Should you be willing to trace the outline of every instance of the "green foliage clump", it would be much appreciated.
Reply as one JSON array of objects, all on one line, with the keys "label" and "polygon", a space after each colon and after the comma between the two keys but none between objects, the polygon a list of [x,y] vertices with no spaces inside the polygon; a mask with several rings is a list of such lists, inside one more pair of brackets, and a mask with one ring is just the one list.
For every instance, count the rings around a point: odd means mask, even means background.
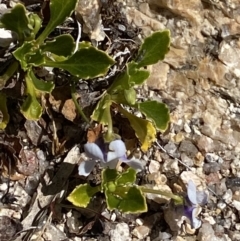
[{"label": "green foliage clump", "polygon": [[[47,25],[41,33],[40,30],[42,27],[42,19],[36,14],[27,12],[25,8],[22,4],[18,4],[7,13],[0,18],[0,27],[13,31],[18,35],[18,44],[17,48],[13,53],[15,60],[7,69],[5,73],[0,77],[0,90],[4,88],[8,79],[18,70],[24,72],[25,90],[26,96],[21,107],[21,111],[25,118],[31,120],[37,120],[41,117],[43,110],[40,100],[42,95],[47,93],[51,93],[55,86],[54,81],[46,81],[37,78],[34,72],[34,67],[48,67],[59,68],[67,71],[72,77],[69,85],[74,86],[76,79],[75,77],[83,79],[90,79],[105,75],[109,69],[115,62],[109,55],[86,42],[76,43],[71,35],[67,34],[63,34],[50,40],[48,38],[49,34],[69,16],[74,10],[78,0],[50,0],[50,19]],[[164,131],[167,129],[169,122],[169,110],[165,104],[150,100],[143,102],[138,102],[135,89],[138,86],[143,84],[149,76],[149,72],[144,67],[154,64],[164,59],[165,55],[168,51],[170,43],[170,32],[166,30],[164,31],[157,31],[145,39],[140,47],[136,59],[126,64],[125,69],[121,74],[117,76],[112,84],[105,92],[91,115],[91,119],[108,127],[104,137],[105,142],[109,143],[115,139],[116,135],[113,131],[111,109],[113,108],[125,116],[134,130],[141,144],[142,151],[146,151],[150,147],[155,138],[157,130]],[[110,210],[117,209],[124,212],[131,213],[144,212],[147,210],[146,199],[143,194],[144,189],[135,184],[136,176],[136,171],[130,168],[126,172],[120,173],[113,169],[104,169],[102,173],[102,184],[96,187],[92,187],[88,184],[84,184],[75,188],[68,198],[74,205],[86,207],[94,195],[100,191],[105,193],[107,205]],[[7,125],[9,121],[9,116],[7,108],[7,96],[0,91],[0,111],[3,116],[0,123],[0,128],[4,129]],[[146,118],[140,118],[127,111],[125,107],[129,107],[140,111]],[[78,110],[87,122],[88,118],[84,115],[72,92],[73,100]],[[176,197],[170,194],[171,197]]]}]

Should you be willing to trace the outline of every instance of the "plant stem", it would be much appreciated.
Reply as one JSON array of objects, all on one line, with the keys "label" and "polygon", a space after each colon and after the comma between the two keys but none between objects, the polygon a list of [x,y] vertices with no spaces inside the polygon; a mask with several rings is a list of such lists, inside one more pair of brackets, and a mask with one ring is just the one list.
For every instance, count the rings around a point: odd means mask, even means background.
[{"label": "plant stem", "polygon": [[140,187],[142,191],[142,192],[147,193],[157,194],[160,195],[173,199],[176,203],[181,204],[183,203],[183,201],[182,197],[179,196],[169,192],[158,190],[147,188],[140,186]]},{"label": "plant stem", "polygon": [[82,109],[78,103],[76,97],[76,92],[75,85],[73,82],[71,85],[71,93],[72,99],[74,103],[76,108],[83,119],[89,124],[90,124],[90,122],[88,118],[86,116],[82,110]]},{"label": "plant stem", "polygon": [[110,108],[110,104],[107,108],[108,114],[108,128],[106,136],[106,140],[109,142],[113,141],[112,140],[113,134],[113,126],[111,114]]},{"label": "plant stem", "polygon": [[0,83],[0,87],[3,88],[10,77],[12,77],[15,72],[17,69],[19,65],[17,61],[14,61],[14,62],[10,64],[10,65],[2,76],[0,76],[1,81]]}]

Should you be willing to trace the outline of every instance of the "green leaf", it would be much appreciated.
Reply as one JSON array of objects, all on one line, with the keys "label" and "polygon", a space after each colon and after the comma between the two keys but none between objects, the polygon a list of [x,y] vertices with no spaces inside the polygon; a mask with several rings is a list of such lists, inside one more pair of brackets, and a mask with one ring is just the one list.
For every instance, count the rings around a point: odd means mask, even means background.
[{"label": "green leaf", "polygon": [[124,96],[126,100],[129,105],[134,105],[136,102],[136,91],[132,88],[128,89],[125,89],[124,92]]},{"label": "green leaf", "polygon": [[127,194],[121,202],[119,203],[118,208],[121,212],[128,213],[135,213],[146,212],[147,210],[146,198],[145,197],[141,190],[137,187],[133,186],[135,187],[130,187]]},{"label": "green leaf", "polygon": [[144,41],[139,50],[138,56],[136,61],[138,64],[138,68],[157,63],[159,60],[163,60],[165,56],[169,49],[170,43],[170,34],[169,30],[164,30],[166,31],[162,31],[154,32],[153,34],[148,37],[144,39]]},{"label": "green leaf", "polygon": [[141,85],[142,84],[146,81],[150,74],[149,71],[145,70],[143,70],[139,69],[137,64],[133,62],[129,62],[131,63],[128,63],[128,72],[130,79],[129,77],[129,82],[131,86],[137,85]]},{"label": "green leaf", "polygon": [[[34,86],[33,81],[30,74],[28,73],[26,76],[26,81],[27,93],[28,95],[26,99],[21,107],[21,111],[25,118],[29,120],[37,120],[41,117],[42,113],[42,108],[36,97],[37,95],[36,90]],[[29,72],[31,71],[30,69]]]},{"label": "green leaf", "polygon": [[9,121],[9,116],[7,106],[7,99],[5,94],[0,92],[0,113],[1,117],[0,124],[0,129],[5,129],[5,128],[7,125]]},{"label": "green leaf", "polygon": [[86,207],[89,203],[92,197],[98,192],[99,192],[99,186],[93,187],[92,187],[88,184],[83,184],[78,186],[71,192],[71,193],[67,198],[67,200],[71,202],[74,205],[80,207]]},{"label": "green leaf", "polygon": [[115,209],[118,209],[118,207],[120,203],[122,200],[121,198],[110,191],[106,190],[105,192],[106,200],[107,208],[111,211]]},{"label": "green leaf", "polygon": [[27,54],[26,53],[25,60],[26,58],[26,63],[28,63],[28,65],[39,66],[43,65],[45,63],[45,59],[43,55],[42,54],[41,49],[35,49],[37,50],[32,49],[32,52],[31,52]]},{"label": "green leaf", "polygon": [[32,39],[35,39],[36,34],[37,34],[40,29],[42,25],[42,19],[37,15],[39,14],[31,13],[30,13],[28,17],[33,30],[31,34],[32,35]]},{"label": "green leaf", "polygon": [[115,94],[111,94],[111,100],[116,103],[127,105],[131,105],[130,106],[132,105],[130,104],[128,99],[128,102],[125,97],[124,90],[121,90],[117,91]]},{"label": "green leaf", "polygon": [[124,185],[132,183],[133,185],[136,179],[136,171],[132,168],[127,168],[129,169],[125,172],[119,175],[120,176],[116,179],[117,185]]},{"label": "green leaf", "polygon": [[26,119],[31,120],[37,120],[41,117],[42,113],[42,108],[37,99],[35,96],[31,96],[29,93],[26,99],[21,107],[21,112],[24,116]]},{"label": "green leaf", "polygon": [[103,169],[101,177],[102,177],[102,181],[101,186],[102,192],[104,192],[106,197],[106,202],[109,210],[112,210],[116,208],[121,200],[121,198],[116,196],[113,192],[116,190],[116,185],[114,182],[118,176],[119,175],[116,169]]},{"label": "green leaf", "polygon": [[109,118],[111,118],[110,107],[112,103],[112,100],[111,100],[109,95],[105,95],[98,103],[91,117],[91,119],[105,125],[108,124]]},{"label": "green leaf", "polygon": [[118,176],[119,175],[116,169],[103,169],[102,174],[102,183],[103,185],[109,182],[114,181],[115,181],[115,180]]},{"label": "green leaf", "polygon": [[50,0],[50,19],[47,26],[46,27],[40,36],[38,37],[37,41],[40,45],[42,43],[55,28],[62,23],[63,23],[66,18],[71,15],[72,12],[75,8],[78,1],[79,0]]},{"label": "green leaf", "polygon": [[24,44],[13,52],[14,57],[20,62],[22,69],[26,71],[27,70],[28,70],[27,54],[32,52],[32,49],[34,45],[33,46],[33,42],[24,42]]},{"label": "green leaf", "polygon": [[102,191],[104,191],[106,198],[106,202],[109,210],[118,209],[123,212],[130,213],[136,213],[143,212],[147,211],[147,207],[145,197],[142,192],[138,187],[132,186],[136,179],[136,171],[130,167],[126,172],[122,173],[118,173],[115,169],[106,169],[102,171]]},{"label": "green leaf", "polygon": [[105,191],[106,200],[107,206],[110,211],[117,209],[122,212],[127,213],[137,213],[146,212],[147,210],[146,198],[145,197],[141,190],[137,187],[133,186],[134,187],[121,187],[114,193],[109,191]]},{"label": "green leaf", "polygon": [[26,71],[28,70],[30,66],[38,66],[43,65],[43,64],[45,61],[45,59],[41,52],[41,51],[35,41],[34,40],[29,42],[24,42],[24,44],[13,52],[14,57],[20,62],[22,69]]},{"label": "green leaf", "polygon": [[121,73],[117,76],[112,84],[107,91],[108,93],[112,95],[113,94],[117,92],[115,91],[121,90],[128,89],[130,88],[129,77],[128,71],[125,71]]},{"label": "green leaf", "polygon": [[73,37],[69,34],[64,34],[57,37],[52,41],[46,41],[46,43],[45,44],[41,46],[42,51],[47,51],[55,54],[60,56],[64,56],[66,57],[72,54],[75,48],[75,45]]},{"label": "green leaf", "polygon": [[51,93],[51,92],[54,88],[54,83],[49,81],[47,82],[46,82],[43,80],[38,79],[34,74],[32,70],[30,70],[30,72],[29,70],[27,74],[29,79],[30,77],[31,79],[35,89],[38,91],[47,93]]},{"label": "green leaf", "polygon": [[145,114],[147,118],[151,119],[155,124],[157,128],[161,131],[165,131],[168,127],[168,125],[170,121],[169,109],[168,108],[165,104],[157,102],[158,101],[145,101],[147,102],[140,103],[138,104],[138,108],[141,112]]},{"label": "green leaf", "polygon": [[119,106],[119,111],[129,119],[130,124],[134,130],[136,135],[142,144],[141,149],[146,152],[151,145],[153,141],[154,142],[156,138],[156,130],[152,123],[150,121],[143,119],[140,118],[130,113],[124,109]]},{"label": "green leaf", "polygon": [[85,41],[81,41],[80,43],[79,41],[78,49],[91,47],[92,46],[91,42]]},{"label": "green leaf", "polygon": [[32,25],[30,25],[28,17],[27,18],[25,7],[21,4],[16,4],[12,9],[10,12],[6,13],[2,16],[0,20],[6,29],[16,32],[18,35],[20,42],[22,42],[26,39],[31,36],[32,29],[29,27]]},{"label": "green leaf", "polygon": [[[49,53],[44,53],[43,52],[44,56],[45,61],[43,62],[47,63],[48,61],[53,62],[53,61],[55,62],[59,62],[64,61],[68,58],[66,57],[53,54],[55,53],[51,53],[47,52]],[[46,63],[45,65],[47,66]]]},{"label": "green leaf", "polygon": [[6,83],[11,76],[13,76],[13,75],[17,69],[18,67],[18,63],[17,61],[13,61],[15,62],[11,63],[5,72],[1,77],[0,75],[0,90],[3,89]]},{"label": "green leaf", "polygon": [[134,86],[135,85],[140,85],[148,78],[150,74],[149,71],[144,70],[140,70],[135,62],[132,62],[128,63],[125,71],[116,77],[116,78],[113,83],[108,90],[108,93],[113,94],[120,90],[127,90]]},{"label": "green leaf", "polygon": [[92,46],[88,48],[82,48],[80,49],[69,58],[67,60],[59,62],[47,61],[46,62],[45,66],[60,68],[67,70],[68,72],[77,77],[86,79],[101,76],[106,74],[112,64],[114,64],[114,60],[103,51],[99,50]]}]

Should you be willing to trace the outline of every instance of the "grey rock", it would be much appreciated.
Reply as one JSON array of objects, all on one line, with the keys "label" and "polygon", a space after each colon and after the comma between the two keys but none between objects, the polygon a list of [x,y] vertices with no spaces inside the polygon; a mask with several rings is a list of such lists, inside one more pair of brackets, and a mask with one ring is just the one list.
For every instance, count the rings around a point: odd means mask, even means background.
[{"label": "grey rock", "polygon": [[173,154],[176,152],[177,148],[177,147],[174,143],[170,142],[164,146],[164,148],[168,153]]},{"label": "grey rock", "polygon": [[115,228],[116,229],[112,229],[109,234],[110,236],[111,241],[129,241],[131,240],[130,235],[129,226],[125,223],[118,223]]},{"label": "grey rock", "polygon": [[203,169],[205,173],[206,174],[215,173],[219,171],[221,169],[220,164],[216,163],[204,163]]},{"label": "grey rock", "polygon": [[180,145],[179,150],[181,152],[185,152],[190,158],[194,158],[198,152],[198,150],[196,146],[190,141],[186,140],[183,140]]}]

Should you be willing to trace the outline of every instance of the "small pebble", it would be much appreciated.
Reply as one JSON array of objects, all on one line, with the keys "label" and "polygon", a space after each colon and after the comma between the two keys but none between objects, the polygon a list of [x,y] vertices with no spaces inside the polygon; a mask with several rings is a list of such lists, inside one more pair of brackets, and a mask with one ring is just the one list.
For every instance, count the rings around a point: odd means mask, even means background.
[{"label": "small pebble", "polygon": [[165,161],[162,167],[162,170],[165,174],[166,173],[174,175],[178,175],[180,172],[178,162],[177,160],[170,160],[166,162]]},{"label": "small pebble", "polygon": [[215,221],[214,217],[210,216],[207,214],[208,215],[204,217],[204,220],[211,224],[211,225],[215,225],[216,223],[216,219]]},{"label": "small pebble", "polygon": [[2,183],[0,186],[0,191],[5,192],[6,191],[8,187],[7,183]]},{"label": "small pebble", "polygon": [[191,129],[187,123],[185,123],[184,126],[184,131],[187,133],[191,133]]},{"label": "small pebble", "polygon": [[68,227],[68,231],[71,233],[78,233],[83,224],[78,219],[74,217],[69,217],[71,218],[68,218],[66,223]]},{"label": "small pebble", "polygon": [[17,198],[16,204],[23,208],[24,207],[26,206],[31,199],[31,198],[23,188],[22,186],[18,185],[17,186],[15,189],[14,194]]},{"label": "small pebble", "polygon": [[194,164],[199,167],[202,167],[204,163],[204,156],[199,152],[198,152],[195,157],[194,160]]},{"label": "small pebble", "polygon": [[170,142],[164,146],[164,148],[168,153],[173,154],[176,152],[177,148],[177,147],[174,143]]},{"label": "small pebble", "polygon": [[185,154],[187,153],[181,153],[181,159],[186,165],[190,167],[194,165],[194,161]]},{"label": "small pebble", "polygon": [[194,158],[198,152],[198,150],[194,144],[191,141],[185,140],[181,142],[179,149],[180,152],[185,152],[190,158]]},{"label": "small pebble", "polygon": [[220,201],[220,202],[217,203],[217,207],[222,210],[226,208],[226,203]]},{"label": "small pebble", "polygon": [[225,193],[222,198],[223,198],[223,200],[227,203],[231,203],[232,201],[233,194],[231,189],[228,189]]},{"label": "small pebble", "polygon": [[3,241],[7,241],[12,240],[12,239],[15,235],[15,234],[21,230],[22,230],[22,226],[19,221],[11,218],[7,216],[0,216],[0,240]]},{"label": "small pebble", "polygon": [[177,133],[174,137],[173,136],[174,142],[179,143],[185,139],[183,138],[185,138],[183,133],[181,132]]},{"label": "small pebble", "polygon": [[150,228],[146,226],[142,225],[144,226],[139,226],[133,229],[135,230],[132,231],[132,235],[136,236],[137,238],[141,240],[145,238],[150,232]]},{"label": "small pebble", "polygon": [[206,161],[209,163],[218,161],[219,158],[216,154],[212,153],[207,153],[205,156]]},{"label": "small pebble", "polygon": [[197,240],[207,241],[211,240],[212,241],[217,241],[216,237],[214,233],[214,231],[212,227],[209,223],[203,223],[200,229],[199,230],[198,237],[197,235]]},{"label": "small pebble", "polygon": [[16,35],[11,32],[11,31],[3,29],[4,28],[0,28],[0,47],[6,47],[10,45],[14,40],[14,35],[16,38]]},{"label": "small pebble", "polygon": [[128,227],[127,223],[118,223],[114,229],[110,230],[109,234],[110,238],[111,241],[129,241],[131,240],[130,236],[129,225]]},{"label": "small pebble", "polygon": [[152,160],[151,159],[149,166],[149,172],[152,173],[158,172],[160,168],[160,163],[156,161]]},{"label": "small pebble", "polygon": [[159,234],[159,238],[162,240],[170,239],[172,236],[172,235],[166,232],[160,232]]},{"label": "small pebble", "polygon": [[230,229],[230,228],[232,224],[231,220],[229,219],[225,219],[224,225],[223,223],[224,228],[229,229]]},{"label": "small pebble", "polygon": [[113,212],[110,219],[114,222],[115,221],[117,216],[115,212]]},{"label": "small pebble", "polygon": [[137,218],[136,220],[136,224],[141,225],[143,225],[144,222],[143,219]]},{"label": "small pebble", "polygon": [[240,232],[234,231],[229,231],[229,237],[232,238],[233,241],[235,241],[236,239],[236,241],[240,240]]},{"label": "small pebble", "polygon": [[175,240],[176,241],[185,241],[185,239],[179,236],[177,236]]},{"label": "small pebble", "polygon": [[225,231],[223,226],[222,225],[218,225],[218,224],[214,226],[215,234],[221,236],[223,234],[224,234]]},{"label": "small pebble", "polygon": [[240,223],[236,223],[235,226],[236,229],[239,230],[240,230]]},{"label": "small pebble", "polygon": [[218,173],[216,172],[220,171],[221,168],[219,163],[213,162],[209,162],[211,163],[204,163],[203,168],[204,172],[207,174],[214,173]]},{"label": "small pebble", "polygon": [[230,218],[231,218],[233,213],[232,210],[226,210],[224,213],[224,217],[225,219]]}]

